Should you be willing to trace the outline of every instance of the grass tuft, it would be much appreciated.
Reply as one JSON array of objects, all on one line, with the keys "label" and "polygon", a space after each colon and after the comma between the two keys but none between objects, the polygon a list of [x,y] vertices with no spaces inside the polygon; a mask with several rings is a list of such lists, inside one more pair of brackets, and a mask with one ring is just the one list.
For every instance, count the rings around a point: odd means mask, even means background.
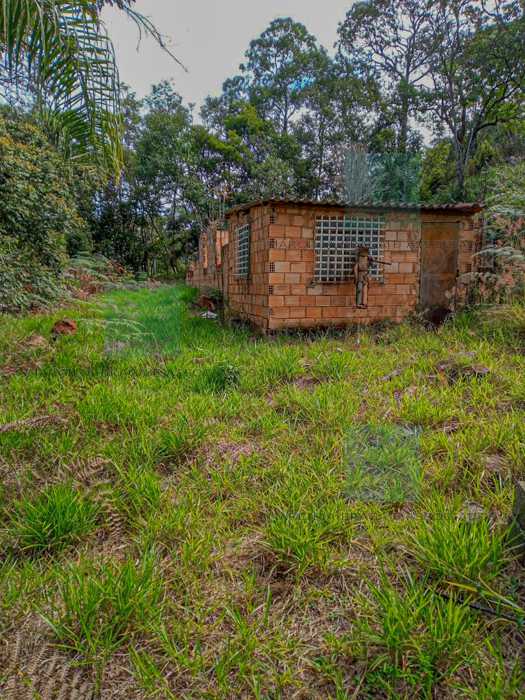
[{"label": "grass tuft", "polygon": [[405,578],[403,590],[398,590],[384,574],[379,585],[370,585],[372,607],[368,616],[357,621],[356,640],[360,646],[360,653],[372,659],[367,680],[370,690],[386,692],[387,697],[407,697],[409,688],[420,697],[429,699],[436,696],[438,686],[453,676],[461,665],[468,663],[473,651],[475,620],[469,608],[458,604],[453,599],[443,600],[426,587],[418,583],[408,574]]},{"label": "grass tuft", "polygon": [[422,468],[419,453],[419,437],[417,432],[397,426],[383,425],[365,425],[351,427],[348,432],[346,455],[349,464],[348,483],[348,494],[350,498],[368,501],[391,502],[402,502],[413,499],[418,495],[422,478]]},{"label": "grass tuft", "polygon": [[160,510],[162,492],[160,479],[156,473],[150,468],[131,465],[126,469],[117,469],[122,481],[122,486],[119,496],[118,502],[127,515],[131,522],[140,522],[151,513]]},{"label": "grass tuft", "polygon": [[200,380],[200,385],[204,391],[209,391],[215,393],[223,393],[238,386],[240,382],[241,377],[239,369],[233,364],[226,362],[220,362],[204,370]]},{"label": "grass tuft", "polygon": [[37,554],[53,550],[58,550],[68,545],[75,543],[95,529],[99,507],[66,483],[48,487],[35,498],[22,498],[14,503],[9,529],[10,534],[21,549]]},{"label": "grass tuft", "polygon": [[120,565],[114,562],[102,563],[97,567],[92,562],[84,561],[77,565],[71,565],[63,571],[58,581],[58,597],[53,597],[49,602],[50,612],[42,616],[53,632],[59,646],[81,655],[88,660],[103,659],[133,638],[135,634],[143,629],[162,612],[164,586],[157,570],[156,555],[151,551],[146,553],[138,564],[130,558]]},{"label": "grass tuft", "polygon": [[308,512],[281,512],[271,518],[266,526],[263,546],[273,554],[279,564],[289,571],[294,571],[298,576],[302,576],[309,569],[326,570],[334,553],[330,545],[341,537],[347,528],[344,515],[339,503],[335,502]]},{"label": "grass tuft", "polygon": [[202,442],[206,434],[205,426],[183,414],[178,414],[170,423],[169,428],[162,428],[155,437],[157,460],[163,464],[178,466],[188,461]]},{"label": "grass tuft", "polygon": [[442,578],[460,581],[489,581],[498,575],[508,562],[509,558],[506,546],[507,534],[505,530],[495,532],[487,517],[476,517],[470,520],[467,515],[447,505],[444,499],[439,498],[433,503],[429,519],[425,518],[417,521],[413,530],[408,533],[410,550],[424,570]]}]

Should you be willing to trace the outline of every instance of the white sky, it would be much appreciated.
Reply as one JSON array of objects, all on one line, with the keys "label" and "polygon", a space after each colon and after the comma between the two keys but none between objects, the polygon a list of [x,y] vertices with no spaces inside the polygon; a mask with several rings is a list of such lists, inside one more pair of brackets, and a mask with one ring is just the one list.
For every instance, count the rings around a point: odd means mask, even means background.
[{"label": "white sky", "polygon": [[337,27],[352,4],[352,0],[136,0],[136,9],[149,17],[169,40],[170,49],[188,69],[188,75],[150,39],[143,39],[137,51],[138,34],[135,27],[121,12],[109,8],[104,11],[105,20],[116,50],[121,79],[128,84],[142,97],[148,93],[151,85],[165,79],[173,79],[174,86],[186,102],[196,103],[198,108],[206,96],[219,94],[225,79],[236,74],[250,41],[261,33],[274,18],[289,16],[305,24],[308,29],[330,52],[336,39]]}]

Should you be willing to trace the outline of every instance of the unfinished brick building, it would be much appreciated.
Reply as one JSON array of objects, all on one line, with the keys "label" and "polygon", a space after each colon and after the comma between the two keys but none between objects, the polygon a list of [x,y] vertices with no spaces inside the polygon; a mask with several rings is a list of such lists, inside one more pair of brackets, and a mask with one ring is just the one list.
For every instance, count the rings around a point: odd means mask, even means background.
[{"label": "unfinished brick building", "polygon": [[226,225],[213,224],[201,234],[198,260],[190,267],[187,282],[203,290],[218,289],[222,292],[230,316],[248,321],[266,332],[286,328],[307,328],[373,322],[386,319],[401,320],[419,308],[453,306],[457,277],[472,270],[473,254],[480,244],[479,204],[458,204],[442,206],[372,205],[349,206],[343,203],[284,199],[268,199],[232,208],[226,216]]}]

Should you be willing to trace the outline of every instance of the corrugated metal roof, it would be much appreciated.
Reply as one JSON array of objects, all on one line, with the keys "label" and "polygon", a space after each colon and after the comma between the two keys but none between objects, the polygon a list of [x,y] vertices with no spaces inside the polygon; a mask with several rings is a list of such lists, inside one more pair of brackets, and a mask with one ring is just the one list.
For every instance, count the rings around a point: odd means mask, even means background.
[{"label": "corrugated metal roof", "polygon": [[395,202],[385,202],[363,201],[351,203],[333,198],[316,200],[307,198],[281,197],[273,197],[253,201],[231,207],[226,213],[226,217],[236,212],[246,211],[256,206],[279,204],[288,204],[305,206],[370,209],[379,210],[401,210],[414,211],[453,212],[467,214],[474,214],[481,211],[484,207],[481,203],[468,203],[464,202],[445,204],[424,204],[419,205]]}]

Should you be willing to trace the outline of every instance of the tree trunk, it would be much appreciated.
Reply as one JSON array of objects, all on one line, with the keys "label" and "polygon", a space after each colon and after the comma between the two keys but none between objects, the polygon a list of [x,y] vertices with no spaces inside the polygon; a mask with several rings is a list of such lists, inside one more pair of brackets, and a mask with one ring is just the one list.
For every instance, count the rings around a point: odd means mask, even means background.
[{"label": "tree trunk", "polygon": [[318,199],[320,194],[320,189],[322,178],[322,174],[324,166],[324,134],[325,132],[324,125],[321,125],[319,135],[319,151],[318,174],[318,181],[316,186],[316,190],[315,195]]},{"label": "tree trunk", "polygon": [[454,143],[454,148],[456,164],[456,196],[459,200],[463,200],[465,195],[465,174],[467,158],[462,145],[455,140]]},{"label": "tree trunk", "polygon": [[407,95],[402,94],[401,101],[400,128],[398,144],[398,149],[400,153],[406,153],[407,148],[408,136],[409,103],[409,99]]},{"label": "tree trunk", "polygon": [[284,108],[283,125],[283,129],[282,133],[287,136],[288,130],[289,110],[289,106],[288,93],[286,93],[285,98]]}]

